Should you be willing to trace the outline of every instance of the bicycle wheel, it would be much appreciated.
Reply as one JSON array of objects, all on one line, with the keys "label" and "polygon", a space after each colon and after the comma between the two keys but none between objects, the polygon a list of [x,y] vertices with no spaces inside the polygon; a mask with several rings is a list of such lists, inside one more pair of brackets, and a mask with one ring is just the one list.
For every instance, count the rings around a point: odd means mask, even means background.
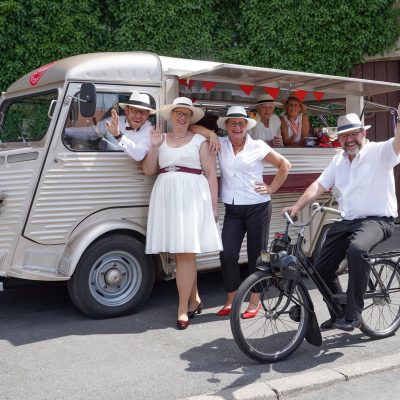
[{"label": "bicycle wheel", "polygon": [[397,331],[400,326],[400,270],[393,261],[387,260],[376,260],[371,267],[375,270],[376,275],[371,271],[367,290],[364,302],[364,308],[362,314],[362,324],[360,328],[363,333],[372,338],[381,339],[392,335]]},{"label": "bicycle wheel", "polygon": [[[303,287],[297,284],[290,299],[288,295],[288,286],[296,283],[267,275],[261,271],[257,271],[245,280],[240,287],[233,303],[230,316],[231,328],[234,338],[241,351],[249,357],[260,362],[269,363],[279,361],[287,357],[299,347],[305,336],[310,316],[308,298]],[[242,314],[248,309],[249,299],[252,293],[258,293],[262,306],[255,318],[243,319]]]}]

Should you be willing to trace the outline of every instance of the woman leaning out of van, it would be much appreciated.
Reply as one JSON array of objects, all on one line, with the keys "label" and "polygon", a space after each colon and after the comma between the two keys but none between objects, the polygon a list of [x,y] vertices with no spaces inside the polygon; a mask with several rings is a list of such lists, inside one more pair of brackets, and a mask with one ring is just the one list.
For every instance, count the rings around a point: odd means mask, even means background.
[{"label": "woman leaning out of van", "polygon": [[215,156],[209,149],[205,137],[189,131],[189,125],[199,121],[204,115],[203,111],[193,106],[190,99],[180,96],[171,104],[165,105],[160,108],[161,115],[171,122],[172,128],[170,132],[162,134],[159,129],[153,129],[151,136],[151,147],[142,165],[144,172],[149,175],[159,172],[151,194],[149,209],[146,245],[146,253],[151,254],[166,252],[175,254],[176,268],[176,280],[179,297],[177,320],[177,328],[181,330],[188,328],[190,319],[203,310],[197,287],[197,274],[195,254],[222,250],[222,246],[217,224],[218,213],[217,206],[218,189],[215,160]]},{"label": "woman leaning out of van", "polygon": [[[257,122],[253,119],[248,117],[244,108],[239,106],[231,106],[228,111],[226,117],[220,117],[217,122],[219,128],[224,129],[229,133],[227,137],[220,138],[221,144],[219,159],[221,170],[221,197],[225,205],[225,215],[222,233],[223,250],[220,255],[224,288],[227,294],[225,305],[217,312],[218,316],[229,315],[233,301],[240,283],[240,270],[238,262],[240,251],[245,234],[247,233],[247,248],[249,273],[254,273],[259,254],[267,245],[271,212],[271,194],[276,192],[281,186],[289,173],[290,163],[285,158],[275,151],[265,141],[252,139],[247,130],[253,128]],[[242,318],[250,318],[255,317],[260,307],[259,297],[257,293],[253,293],[247,310],[243,313]],[[263,182],[263,169],[266,164],[272,165],[278,170],[270,185]]]}]

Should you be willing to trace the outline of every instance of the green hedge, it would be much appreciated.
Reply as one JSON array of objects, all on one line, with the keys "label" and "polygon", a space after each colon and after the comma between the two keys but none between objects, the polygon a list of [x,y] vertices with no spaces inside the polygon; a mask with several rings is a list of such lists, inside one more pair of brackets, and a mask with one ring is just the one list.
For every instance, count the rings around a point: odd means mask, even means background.
[{"label": "green hedge", "polygon": [[343,75],[349,75],[353,65],[362,62],[365,54],[377,54],[392,48],[400,34],[398,19],[399,10],[395,8],[393,0],[325,0],[321,1],[295,0],[193,0],[189,1],[175,0],[73,0],[69,1],[39,0],[0,0],[0,90],[6,90],[10,83],[29,71],[55,60],[76,54],[100,51],[118,51],[137,50],[154,52],[162,55],[247,64],[251,65]]}]

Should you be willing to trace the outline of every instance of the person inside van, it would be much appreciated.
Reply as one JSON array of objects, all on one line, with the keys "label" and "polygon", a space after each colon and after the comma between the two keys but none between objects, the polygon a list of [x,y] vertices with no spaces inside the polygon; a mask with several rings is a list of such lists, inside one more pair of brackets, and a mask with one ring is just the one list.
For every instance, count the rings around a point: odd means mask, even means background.
[{"label": "person inside van", "polygon": [[192,132],[189,126],[200,120],[205,115],[202,110],[193,106],[192,101],[185,97],[178,97],[170,104],[161,106],[160,111],[161,116],[170,121],[172,128],[168,133],[163,133],[157,128],[152,130],[150,149],[142,164],[143,170],[147,176],[159,173],[152,190],[149,206],[146,241],[146,254],[155,254],[167,252],[175,254],[176,268],[176,281],[179,298],[177,317],[177,328],[182,331],[188,327],[190,319],[202,312],[202,303],[198,293],[197,282],[196,254],[200,253],[218,251],[222,249],[221,241],[217,224],[218,214],[217,202],[218,196],[218,188],[215,153],[210,150],[204,136]]},{"label": "person inside van", "polygon": [[132,158],[137,161],[143,160],[149,150],[150,144],[150,131],[152,126],[149,120],[149,116],[155,114],[156,110],[151,107],[150,95],[133,91],[127,103],[119,103],[119,106],[124,109],[125,115],[119,116],[114,108],[111,112],[111,119],[104,121],[108,130],[112,135],[119,147],[118,149],[122,149]]},{"label": "person inside van", "polygon": [[275,107],[282,107],[282,103],[277,102],[268,94],[262,94],[257,98],[257,102],[250,108],[256,110],[256,117],[257,125],[248,132],[253,139],[259,139],[265,141],[270,147],[282,147],[283,143],[281,133],[281,120],[274,112]]},{"label": "person inside van", "polygon": [[123,150],[132,158],[137,161],[143,160],[150,146],[150,131],[152,126],[149,120],[149,116],[155,114],[156,110],[152,108],[150,96],[147,94],[134,91],[126,103],[119,103],[119,106],[125,111],[125,115],[118,116],[116,109],[111,109],[111,117],[103,120],[98,123],[95,117],[92,125],[85,127],[66,127],[64,133],[66,138],[84,141],[84,145],[83,150],[91,149],[88,143],[93,142],[97,143],[94,149],[113,151]]},{"label": "person inside van", "polygon": [[310,127],[308,116],[306,114],[306,107],[297,97],[292,95],[284,102],[284,108],[286,113],[280,117],[281,119],[281,131],[284,145],[294,147],[305,146],[306,137],[309,135]]}]

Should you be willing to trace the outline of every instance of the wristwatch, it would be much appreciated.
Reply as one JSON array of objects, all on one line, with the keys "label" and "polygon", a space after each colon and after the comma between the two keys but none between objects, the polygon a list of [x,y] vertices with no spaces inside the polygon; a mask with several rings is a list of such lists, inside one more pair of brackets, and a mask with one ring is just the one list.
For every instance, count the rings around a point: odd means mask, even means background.
[{"label": "wristwatch", "polygon": [[116,136],[113,137],[118,140],[122,138],[123,135],[121,131],[118,132],[120,133]]}]

